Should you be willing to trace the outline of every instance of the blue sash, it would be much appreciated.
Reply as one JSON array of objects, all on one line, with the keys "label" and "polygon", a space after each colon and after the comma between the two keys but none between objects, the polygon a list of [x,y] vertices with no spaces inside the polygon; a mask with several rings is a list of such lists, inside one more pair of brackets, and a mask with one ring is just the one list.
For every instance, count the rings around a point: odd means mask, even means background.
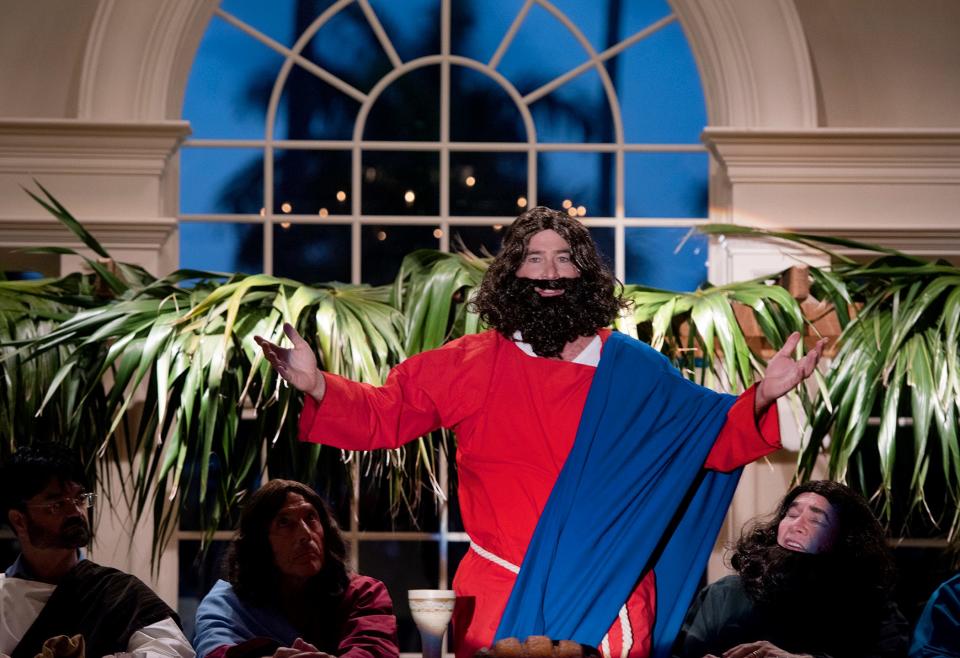
[{"label": "blue sash", "polygon": [[586,402],[574,444],[540,518],[496,634],[496,638],[542,635],[598,646],[640,578],[652,567],[656,572],[657,611],[652,650],[654,658],[666,657],[694,594],[742,470],[727,474],[701,468],[736,398],[698,386],[683,377],[662,354],[640,342],[615,332],[607,339]]}]

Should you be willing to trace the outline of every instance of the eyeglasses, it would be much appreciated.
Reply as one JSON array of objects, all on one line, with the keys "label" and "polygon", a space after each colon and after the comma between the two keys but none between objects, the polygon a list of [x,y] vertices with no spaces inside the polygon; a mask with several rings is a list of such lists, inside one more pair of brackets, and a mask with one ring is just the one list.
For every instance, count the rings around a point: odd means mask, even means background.
[{"label": "eyeglasses", "polygon": [[57,516],[64,514],[68,510],[68,506],[72,506],[81,510],[85,510],[93,507],[97,498],[97,494],[93,493],[83,493],[75,497],[66,497],[46,503],[25,503],[26,507],[45,509],[51,514]]}]

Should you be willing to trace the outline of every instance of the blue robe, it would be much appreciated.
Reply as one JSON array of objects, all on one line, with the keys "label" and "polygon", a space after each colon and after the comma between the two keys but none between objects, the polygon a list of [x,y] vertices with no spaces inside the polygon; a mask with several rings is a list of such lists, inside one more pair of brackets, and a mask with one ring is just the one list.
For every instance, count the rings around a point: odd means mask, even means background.
[{"label": "blue robe", "polygon": [[657,617],[653,633],[652,654],[656,658],[667,655],[696,589],[742,470],[725,473],[704,470],[703,465],[736,397],[705,389],[684,378],[663,355],[637,340],[615,333],[607,340],[588,396],[574,444],[539,521],[497,632],[497,638],[543,635],[597,646],[641,576],[653,567],[657,578]]}]

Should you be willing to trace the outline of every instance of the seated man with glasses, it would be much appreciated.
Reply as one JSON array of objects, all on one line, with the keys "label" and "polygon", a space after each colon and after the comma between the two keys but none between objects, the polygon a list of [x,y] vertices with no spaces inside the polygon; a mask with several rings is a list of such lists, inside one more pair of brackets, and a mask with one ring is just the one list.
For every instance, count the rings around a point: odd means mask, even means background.
[{"label": "seated man with glasses", "polygon": [[62,446],[48,443],[20,447],[10,460],[0,467],[0,503],[3,515],[17,536],[22,553],[0,578],[0,653],[15,658],[34,658],[51,638],[82,636],[85,655],[92,658],[126,652],[144,656],[178,656],[193,658],[194,654],[174,612],[138,578],[81,558],[78,551],[92,540],[88,510],[94,505],[96,494],[88,492],[87,479],[73,452]]}]

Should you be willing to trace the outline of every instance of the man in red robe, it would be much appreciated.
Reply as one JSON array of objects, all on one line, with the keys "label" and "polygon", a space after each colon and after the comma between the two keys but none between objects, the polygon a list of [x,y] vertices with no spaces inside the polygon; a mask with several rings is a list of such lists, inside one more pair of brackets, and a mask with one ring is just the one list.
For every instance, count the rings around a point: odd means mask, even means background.
[{"label": "man in red robe", "polygon": [[[460,505],[472,550],[464,557],[453,582],[458,599],[454,619],[458,658],[467,658],[491,643],[537,522],[573,444],[583,407],[611,324],[624,305],[612,275],[603,264],[585,226],[561,212],[538,207],[521,214],[506,233],[503,248],[490,267],[473,304],[491,330],[457,339],[438,349],[412,356],[392,370],[382,388],[358,383],[319,370],[312,350],[290,325],[284,327],[294,347],[287,350],[258,338],[266,357],[289,383],[307,394],[300,425],[300,439],[352,450],[394,448],[442,426],[456,431]],[[764,381],[745,392],[733,405],[705,463],[706,469],[733,470],[779,448],[779,430],[775,411],[767,413],[774,400],[800,383],[816,366],[822,343],[797,362],[790,356],[800,337],[795,334],[769,363]],[[600,646],[607,656],[648,657],[656,611],[654,571],[645,572]]]}]

